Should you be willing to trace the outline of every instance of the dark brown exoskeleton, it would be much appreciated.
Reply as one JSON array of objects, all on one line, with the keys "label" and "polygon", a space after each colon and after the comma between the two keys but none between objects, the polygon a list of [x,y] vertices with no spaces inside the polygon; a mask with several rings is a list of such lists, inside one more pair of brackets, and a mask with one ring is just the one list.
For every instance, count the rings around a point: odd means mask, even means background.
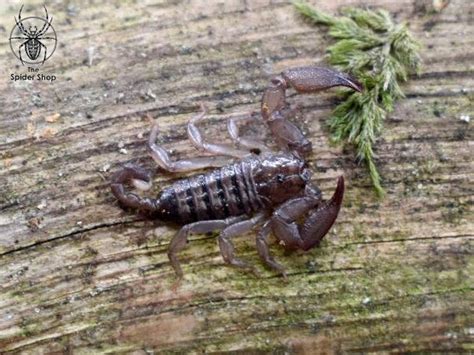
[{"label": "dark brown exoskeleton", "polygon": [[[269,252],[268,241],[271,232],[289,250],[299,249],[308,250],[318,245],[335,221],[341,206],[344,190],[344,181],[342,175],[338,180],[335,192],[331,199],[324,201],[319,189],[312,184],[311,175],[304,158],[311,150],[311,144],[303,135],[299,128],[287,119],[288,112],[285,97],[286,88],[292,87],[299,92],[314,92],[337,86],[344,86],[360,91],[361,85],[348,75],[324,68],[312,67],[290,68],[273,79],[263,95],[261,113],[264,121],[272,133],[281,152],[273,153],[261,143],[240,137],[235,118],[228,121],[229,132],[237,147],[205,142],[195,124],[205,116],[204,106],[202,113],[192,118],[188,125],[188,135],[194,146],[200,150],[210,152],[218,156],[197,158],[186,160],[172,161],[167,151],[155,143],[159,126],[153,126],[148,144],[151,157],[164,169],[174,173],[221,166],[228,162],[229,156],[240,160],[211,172],[180,180],[161,191],[157,199],[140,197],[124,190],[124,184],[130,182],[137,188],[147,188],[151,181],[148,173],[139,167],[128,165],[113,176],[111,186],[113,194],[123,205],[147,211],[160,220],[177,222],[184,225],[169,244],[168,255],[172,266],[180,278],[183,274],[176,254],[184,248],[190,233],[204,233],[217,230],[221,231],[218,239],[221,252],[226,263],[243,268],[249,268],[248,264],[234,256],[232,238],[252,229],[257,225],[263,224],[256,241],[258,253],[265,263],[286,277],[285,269],[273,259]],[[260,151],[258,155],[250,152]]]}]

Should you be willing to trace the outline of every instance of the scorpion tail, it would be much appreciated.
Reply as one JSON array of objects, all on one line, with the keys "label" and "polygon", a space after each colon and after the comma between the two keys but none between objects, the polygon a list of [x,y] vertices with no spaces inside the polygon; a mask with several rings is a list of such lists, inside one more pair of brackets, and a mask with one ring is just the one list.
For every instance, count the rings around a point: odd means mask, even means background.
[{"label": "scorpion tail", "polygon": [[123,169],[114,174],[111,179],[111,188],[112,192],[117,199],[124,206],[138,209],[153,212],[157,210],[158,206],[157,200],[152,198],[144,198],[130,192],[126,192],[125,189],[124,184],[131,182],[136,187],[140,189],[148,189],[151,185],[150,180],[150,176],[143,168],[132,165],[125,165]]}]

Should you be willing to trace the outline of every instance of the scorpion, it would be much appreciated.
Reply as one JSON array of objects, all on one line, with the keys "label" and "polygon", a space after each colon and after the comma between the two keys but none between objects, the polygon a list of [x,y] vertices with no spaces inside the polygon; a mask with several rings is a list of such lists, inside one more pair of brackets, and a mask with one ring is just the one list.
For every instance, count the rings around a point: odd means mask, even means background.
[{"label": "scorpion", "polygon": [[172,160],[169,153],[156,142],[159,130],[157,122],[152,128],[148,142],[148,150],[151,156],[161,168],[169,172],[185,172],[213,167],[218,169],[176,181],[160,192],[157,198],[142,197],[125,189],[125,184],[130,183],[138,189],[145,190],[151,187],[151,175],[141,167],[129,163],[111,177],[111,190],[118,201],[124,206],[147,212],[154,218],[167,222],[176,222],[183,227],[172,238],[167,252],[171,265],[180,280],[184,276],[177,255],[186,245],[189,235],[219,231],[218,242],[224,261],[228,264],[256,272],[254,268],[236,256],[232,239],[253,229],[258,225],[262,226],[256,237],[257,251],[263,262],[286,279],[286,269],[274,259],[269,250],[269,238],[272,233],[286,250],[301,249],[305,251],[319,245],[337,218],[344,196],[344,178],[340,175],[333,197],[324,201],[320,189],[311,182],[311,172],[305,159],[312,150],[312,145],[299,128],[288,119],[291,113],[286,102],[286,90],[291,87],[299,93],[311,93],[337,86],[343,86],[358,91],[362,90],[361,84],[351,76],[328,68],[309,66],[288,69],[272,79],[264,92],[261,104],[261,116],[274,138],[280,152],[273,152],[262,143],[255,140],[240,137],[237,123],[238,119],[230,119],[227,124],[229,133],[235,145],[205,142],[196,124],[206,116],[206,108],[201,104],[201,112],[189,121],[187,131],[190,140],[199,151],[213,154],[184,160]]}]

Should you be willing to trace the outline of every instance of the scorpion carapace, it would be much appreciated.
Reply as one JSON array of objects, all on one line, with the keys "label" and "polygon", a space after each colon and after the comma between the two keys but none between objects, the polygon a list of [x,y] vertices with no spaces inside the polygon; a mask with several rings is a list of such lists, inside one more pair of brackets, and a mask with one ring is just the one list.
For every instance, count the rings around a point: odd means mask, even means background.
[{"label": "scorpion carapace", "polygon": [[344,192],[344,178],[339,176],[336,189],[331,199],[323,201],[321,191],[311,183],[311,173],[304,158],[311,150],[311,144],[303,135],[299,128],[287,119],[290,114],[285,101],[286,88],[292,87],[299,92],[314,92],[336,86],[344,86],[360,91],[362,86],[352,77],[326,68],[303,67],[288,69],[273,79],[263,95],[261,107],[261,116],[272,133],[279,148],[279,153],[272,152],[261,142],[239,136],[237,118],[228,120],[228,129],[235,146],[205,142],[195,124],[204,118],[206,111],[202,105],[202,112],[191,119],[187,128],[190,141],[199,151],[210,152],[213,156],[201,157],[185,160],[173,161],[166,150],[157,144],[158,124],[153,126],[148,143],[149,153],[159,166],[170,172],[183,172],[212,167],[221,167],[210,172],[179,180],[161,191],[157,198],[144,198],[125,190],[124,184],[131,183],[138,189],[150,188],[151,179],[148,173],[139,166],[127,165],[112,177],[111,188],[114,195],[123,205],[145,211],[160,220],[171,221],[184,225],[172,239],[168,249],[168,255],[172,266],[180,278],[183,274],[176,254],[185,247],[189,234],[220,230],[219,246],[225,262],[241,268],[253,268],[235,256],[232,238],[242,234],[262,224],[256,240],[258,253],[266,264],[286,277],[285,269],[272,258],[268,246],[268,240],[271,232],[287,250],[299,249],[308,250],[318,245],[335,221],[341,206]]}]

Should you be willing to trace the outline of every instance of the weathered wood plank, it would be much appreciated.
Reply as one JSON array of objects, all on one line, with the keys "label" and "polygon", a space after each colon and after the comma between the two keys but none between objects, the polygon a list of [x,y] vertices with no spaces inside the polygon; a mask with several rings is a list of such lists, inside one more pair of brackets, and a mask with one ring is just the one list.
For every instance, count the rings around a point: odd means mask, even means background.
[{"label": "weathered wood plank", "polygon": [[[0,61],[5,77],[0,82],[0,350],[15,352],[125,352],[155,350],[177,352],[278,350],[282,352],[397,351],[472,351],[473,299],[472,128],[459,117],[473,114],[473,4],[454,0],[439,14],[432,13],[417,1],[366,1],[384,7],[410,23],[411,29],[424,45],[422,73],[405,86],[407,96],[390,117],[376,148],[387,197],[382,201],[375,200],[364,168],[356,164],[352,151],[330,146],[324,122],[336,100],[333,92],[289,98],[302,108],[297,119],[315,144],[311,163],[317,173],[315,179],[327,196],[334,188],[336,177],[344,173],[349,183],[342,213],[321,248],[306,254],[287,256],[275,245],[271,250],[288,268],[290,278],[287,284],[262,267],[257,256],[252,232],[235,243],[240,256],[259,266],[263,277],[258,279],[223,265],[214,236],[194,236],[182,256],[185,280],[178,288],[166,256],[167,244],[176,229],[143,221],[139,216],[120,210],[106,186],[109,174],[126,162],[135,161],[155,172],[155,168],[145,152],[145,140],[150,128],[149,116],[159,120],[163,130],[162,141],[179,156],[197,155],[185,138],[185,124],[202,100],[211,107],[210,122],[205,127],[207,137],[223,136],[227,114],[255,110],[270,76],[289,66],[322,63],[327,42],[323,31],[305,24],[286,1],[226,1],[224,5],[202,1],[149,1],[136,4],[114,0],[98,6],[49,4],[62,46],[42,71],[59,75],[54,84],[9,82],[9,72],[23,70],[10,53],[7,38],[18,4],[8,1],[0,5]],[[156,171],[155,192],[175,178]],[[317,5],[329,11],[358,2],[340,1]],[[55,123],[45,120],[58,112],[60,116]],[[94,47],[92,64],[86,49]]]}]

